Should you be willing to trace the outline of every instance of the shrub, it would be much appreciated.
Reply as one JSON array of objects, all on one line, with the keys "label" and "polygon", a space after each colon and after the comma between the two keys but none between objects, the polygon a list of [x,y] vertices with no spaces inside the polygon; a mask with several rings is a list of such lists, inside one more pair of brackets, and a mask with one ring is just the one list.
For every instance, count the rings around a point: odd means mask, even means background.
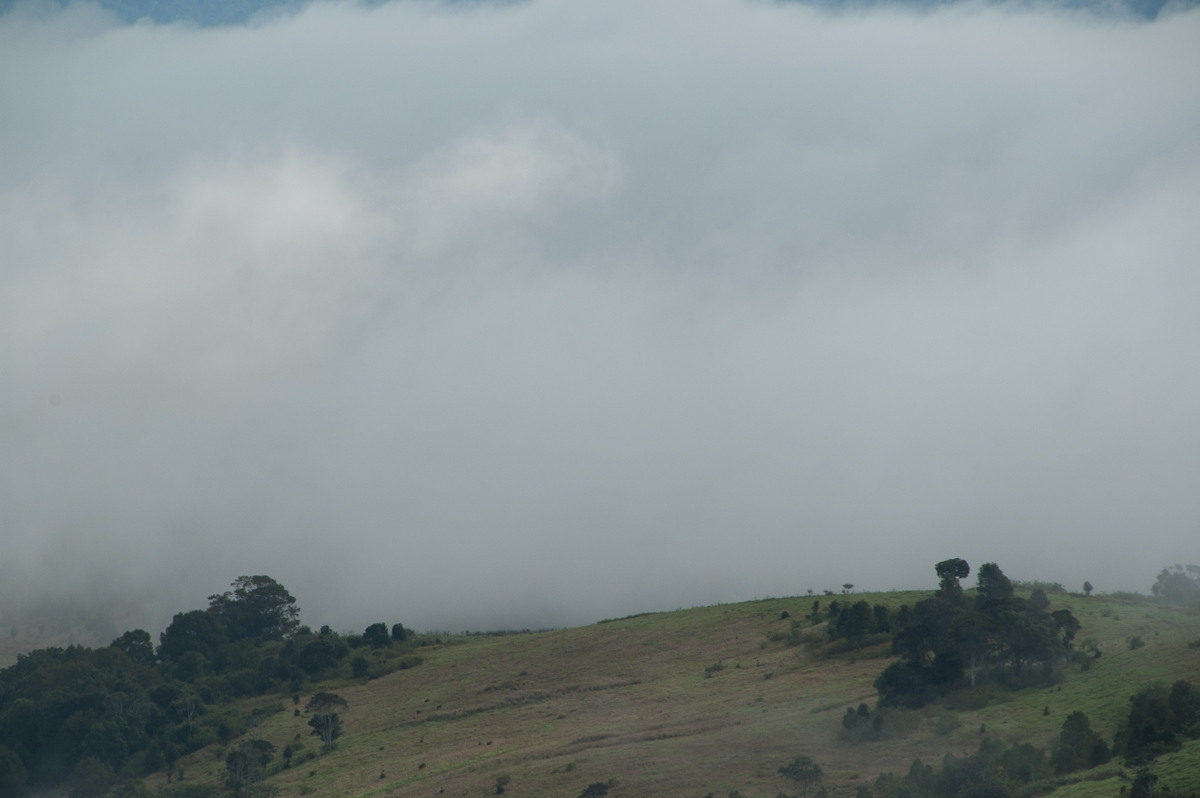
[{"label": "shrub", "polygon": [[823,777],[823,772],[820,766],[808,756],[798,756],[786,765],[778,769],[778,773],[786,778],[798,782],[806,788],[814,784],[819,784]]}]

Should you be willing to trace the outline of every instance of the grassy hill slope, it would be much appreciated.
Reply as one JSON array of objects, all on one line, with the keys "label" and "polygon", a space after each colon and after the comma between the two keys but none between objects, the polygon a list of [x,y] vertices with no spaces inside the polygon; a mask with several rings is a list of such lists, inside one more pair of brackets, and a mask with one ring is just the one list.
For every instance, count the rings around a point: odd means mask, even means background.
[{"label": "grassy hill slope", "polygon": [[[876,701],[873,681],[890,659],[887,644],[840,654],[777,640],[791,628],[782,611],[797,619],[808,613],[813,597],[773,599],[644,615],[578,628],[530,634],[453,638],[422,650],[424,665],[367,682],[324,685],[349,701],[344,735],[332,753],[316,756],[319,743],[288,700],[247,702],[246,712],[267,702],[278,709],[249,734],[282,747],[299,739],[306,747],[293,766],[270,777],[279,795],[398,796],[478,796],[495,793],[498,778],[507,777],[505,795],[577,797],[590,783],[609,782],[611,796],[725,796],[736,790],[744,798],[800,792],[776,770],[798,755],[809,755],[822,766],[829,795],[853,795],[857,786],[871,786],[881,771],[906,772],[915,757],[936,764],[945,753],[973,753],[984,734],[1048,748],[1069,712],[1082,709],[1109,741],[1132,693],[1151,681],[1200,680],[1200,648],[1187,645],[1200,638],[1200,612],[1108,597],[1051,594],[1052,608],[1068,607],[1084,625],[1076,641],[1094,643],[1104,653],[1084,670],[1072,665],[1055,688],[996,692],[976,710],[934,706],[898,716],[903,733],[885,741],[853,744],[838,739],[845,707]],[[1159,788],[1200,789],[1200,743],[1159,759]],[[1054,794],[1067,798],[1119,794],[1121,764],[1116,761],[1081,775]],[[212,746],[185,759],[187,782],[220,782],[224,750]],[[872,603],[913,604],[928,592],[855,595]],[[1146,644],[1133,650],[1127,642],[1136,635]]]}]

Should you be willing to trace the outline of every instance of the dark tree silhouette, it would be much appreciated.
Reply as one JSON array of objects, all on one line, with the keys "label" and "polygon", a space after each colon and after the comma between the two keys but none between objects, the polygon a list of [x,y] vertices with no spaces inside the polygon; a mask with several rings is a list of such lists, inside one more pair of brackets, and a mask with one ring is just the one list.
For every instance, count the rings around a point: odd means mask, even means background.
[{"label": "dark tree silhouette", "polygon": [[138,665],[148,665],[152,663],[155,655],[151,636],[146,630],[136,629],[124,633],[109,645],[124,652]]},{"label": "dark tree silhouette", "polygon": [[808,756],[798,756],[786,765],[778,769],[778,773],[789,779],[798,783],[805,790],[812,786],[820,783],[823,777],[823,772],[820,766]]},{"label": "dark tree silhouette", "polygon": [[336,694],[325,692],[318,692],[310,699],[305,708],[312,716],[307,723],[313,729],[312,734],[319,736],[326,751],[332,750],[335,739],[341,736],[341,724],[339,710],[345,710],[348,705],[346,701]]},{"label": "dark tree silhouette", "polygon": [[265,777],[267,766],[275,752],[275,746],[270,742],[259,739],[244,740],[234,746],[226,756],[226,785],[238,796],[247,794],[254,785]]},{"label": "dark tree silhouette", "polygon": [[176,614],[171,623],[160,635],[159,657],[166,660],[177,661],[189,652],[194,652],[202,656],[207,660],[212,660],[228,641],[223,627],[218,618],[208,612],[201,610],[194,610],[188,612]]},{"label": "dark tree silhouette", "polygon": [[299,611],[295,599],[284,587],[268,575],[239,576],[231,585],[234,590],[209,597],[209,612],[219,619],[231,640],[250,638],[261,640],[279,640],[291,635],[299,627]]},{"label": "dark tree silhouette", "polygon": [[391,641],[387,625],[384,623],[380,622],[369,625],[365,630],[363,636],[363,642],[375,649],[387,647]]},{"label": "dark tree silhouette", "polygon": [[935,570],[940,580],[939,595],[944,599],[956,602],[961,601],[963,592],[959,581],[970,575],[970,566],[966,561],[960,558],[951,558],[935,564]]}]

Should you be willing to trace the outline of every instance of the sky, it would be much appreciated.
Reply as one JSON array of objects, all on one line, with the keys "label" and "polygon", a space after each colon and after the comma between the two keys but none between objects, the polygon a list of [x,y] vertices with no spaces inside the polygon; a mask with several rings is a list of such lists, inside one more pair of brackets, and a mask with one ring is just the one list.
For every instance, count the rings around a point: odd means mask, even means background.
[{"label": "sky", "polygon": [[0,597],[16,609],[46,601],[109,609],[125,623],[159,631],[174,612],[199,608],[241,574],[270,574],[296,595],[305,623],[357,630],[374,621],[447,631],[576,625],[625,614],[827,590],[934,589],[937,560],[996,561],[1011,578],[1147,592],[1162,566],[1200,560],[1200,312],[1200,90],[1200,8],[1164,13],[1153,22],[1038,3],[829,9],[752,0],[558,0],[449,6],[404,0],[369,7],[325,2],[228,26],[125,24],[93,5],[20,4],[0,18]]}]

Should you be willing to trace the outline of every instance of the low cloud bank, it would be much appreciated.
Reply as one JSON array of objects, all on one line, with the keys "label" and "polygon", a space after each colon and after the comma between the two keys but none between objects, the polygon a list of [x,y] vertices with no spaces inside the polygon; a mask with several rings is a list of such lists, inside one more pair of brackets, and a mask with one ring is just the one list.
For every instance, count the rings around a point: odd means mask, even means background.
[{"label": "low cloud bank", "polygon": [[1145,591],[1162,565],[1194,558],[1200,448],[1197,296],[1195,208],[1200,206],[1200,101],[1189,80],[1200,69],[1200,13],[1177,13],[1147,24],[1053,11],[960,6],[922,14],[882,10],[827,15],[802,6],[660,1],[470,7],[314,5],[294,16],[248,27],[120,26],[92,6],[0,18],[0,431],[1,576],[9,603],[88,596],[151,628],[245,574],[270,573],[297,594],[307,622],[355,628],[376,620],[447,629],[566,625],[641,611],[830,588],[929,587],[937,559],[997,560],[1011,576]]}]

